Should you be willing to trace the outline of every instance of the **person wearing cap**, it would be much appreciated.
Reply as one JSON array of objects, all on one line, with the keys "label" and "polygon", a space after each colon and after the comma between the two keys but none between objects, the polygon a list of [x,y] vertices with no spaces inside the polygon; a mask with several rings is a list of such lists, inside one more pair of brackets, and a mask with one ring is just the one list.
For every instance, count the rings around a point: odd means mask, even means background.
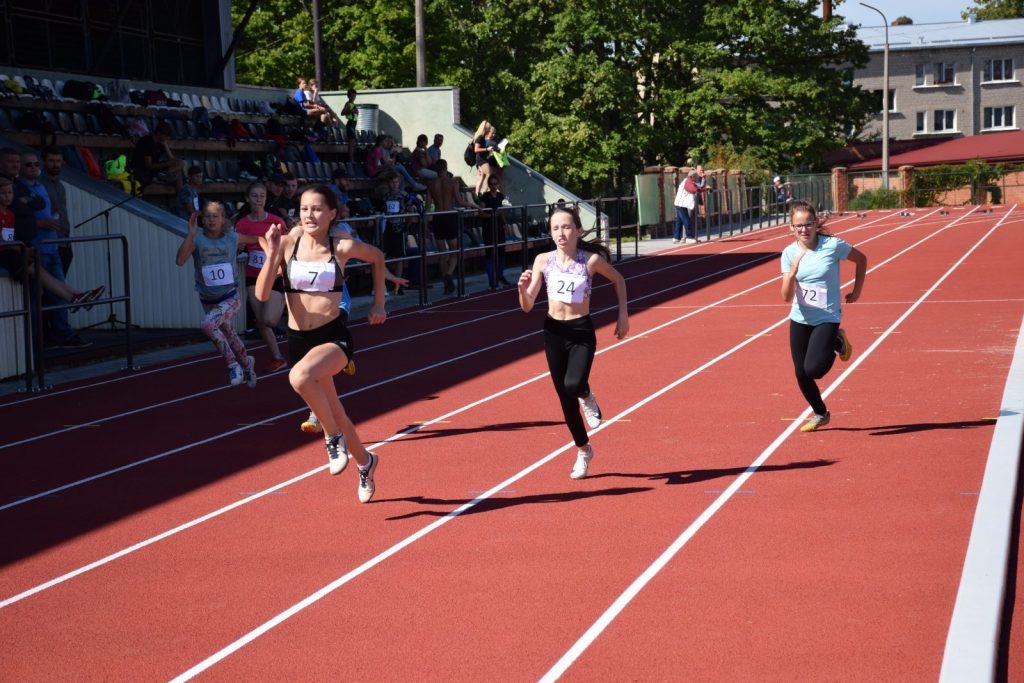
[{"label": "person wearing cap", "polygon": [[773,189],[775,194],[776,210],[777,213],[785,213],[787,205],[791,198],[791,189],[788,183],[783,182],[780,176],[773,177]]}]

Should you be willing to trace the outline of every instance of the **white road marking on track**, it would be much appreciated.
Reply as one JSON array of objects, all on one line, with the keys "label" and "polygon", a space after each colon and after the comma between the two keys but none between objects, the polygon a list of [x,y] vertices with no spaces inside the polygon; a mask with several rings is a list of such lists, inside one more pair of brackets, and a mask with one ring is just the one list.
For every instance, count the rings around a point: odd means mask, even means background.
[{"label": "white road marking on track", "polygon": [[[328,466],[323,465],[296,476],[291,479],[149,538],[39,585],[30,588],[0,602],[1,609],[97,568],[224,514],[319,472]],[[0,511],[145,464],[211,441],[230,436],[250,427],[233,430],[83,479],[30,496],[26,496],[0,507]],[[777,276],[740,291],[604,348],[596,353],[601,354],[630,343],[750,292],[778,281]],[[542,373],[517,384],[468,404],[420,425],[402,431],[370,447],[371,450],[414,433],[420,429],[437,423],[546,377],[549,373]],[[714,363],[785,323],[787,319],[783,320],[746,339],[728,352],[694,370],[670,386],[674,387]],[[463,359],[472,353],[455,358],[346,393],[345,397]],[[955,224],[954,221],[869,269],[871,273]],[[572,442],[542,459],[538,464],[524,471],[510,481],[520,478],[571,447]],[[627,413],[623,412],[601,425],[594,433],[616,422],[622,422]],[[303,412],[306,408],[301,408],[266,419],[271,420]],[[537,333],[531,332],[501,343],[517,341]],[[474,505],[492,494],[493,489],[474,501],[469,505]],[[479,353],[501,345],[497,345],[472,352]],[[668,390],[664,389],[652,395],[652,399]],[[692,284],[687,282],[672,288]],[[615,309],[611,305],[603,311]]]},{"label": "white road marking on track", "polygon": [[[800,422],[810,414],[811,408],[806,408],[798,420],[785,429],[705,510],[613,603],[541,680],[551,683],[557,680],[646,585],[725,504],[790,435],[798,428]],[[247,633],[173,679],[171,683],[178,683],[190,680],[300,612],[379,564],[404,548],[442,526],[486,499],[497,494],[562,453],[574,447],[572,442],[551,453],[474,499],[375,556]],[[842,373],[822,394],[827,397],[900,325],[996,229],[998,224],[976,242],[911,306]],[[613,422],[621,419],[773,330],[788,322],[788,317],[777,322],[646,397],[613,417]],[[946,226],[874,267],[878,268],[950,227]],[[608,424],[604,423],[591,433],[602,431]]]}]

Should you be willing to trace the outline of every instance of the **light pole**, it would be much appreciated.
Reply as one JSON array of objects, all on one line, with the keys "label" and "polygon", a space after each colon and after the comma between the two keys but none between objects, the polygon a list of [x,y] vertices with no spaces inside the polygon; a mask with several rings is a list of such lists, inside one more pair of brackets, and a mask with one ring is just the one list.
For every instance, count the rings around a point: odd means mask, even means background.
[{"label": "light pole", "polygon": [[889,66],[889,51],[888,22],[882,11],[868,4],[861,2],[859,4],[876,12],[882,17],[884,30],[883,74],[882,115],[882,188],[887,191],[889,187]]}]

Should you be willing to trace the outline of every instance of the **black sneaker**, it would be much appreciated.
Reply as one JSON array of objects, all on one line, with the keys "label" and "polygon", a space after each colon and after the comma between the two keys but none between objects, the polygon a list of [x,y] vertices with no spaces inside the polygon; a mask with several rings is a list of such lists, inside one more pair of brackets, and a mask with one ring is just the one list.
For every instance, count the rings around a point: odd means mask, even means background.
[{"label": "black sneaker", "polygon": [[75,349],[80,349],[90,347],[92,346],[92,342],[87,341],[76,335],[64,340],[60,341],[54,344],[54,348]]}]

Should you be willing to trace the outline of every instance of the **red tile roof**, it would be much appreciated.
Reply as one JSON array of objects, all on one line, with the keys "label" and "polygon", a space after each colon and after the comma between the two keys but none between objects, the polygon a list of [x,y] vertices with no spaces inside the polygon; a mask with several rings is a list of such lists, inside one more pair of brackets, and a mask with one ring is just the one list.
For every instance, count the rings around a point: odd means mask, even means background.
[{"label": "red tile roof", "polygon": [[[956,138],[921,149],[890,155],[889,165],[892,170],[904,165],[921,167],[942,164],[956,164],[975,159],[982,159],[991,163],[1008,162],[1024,162],[1024,131],[1008,131]],[[849,170],[881,170],[881,159],[873,159],[849,165]]]}]

